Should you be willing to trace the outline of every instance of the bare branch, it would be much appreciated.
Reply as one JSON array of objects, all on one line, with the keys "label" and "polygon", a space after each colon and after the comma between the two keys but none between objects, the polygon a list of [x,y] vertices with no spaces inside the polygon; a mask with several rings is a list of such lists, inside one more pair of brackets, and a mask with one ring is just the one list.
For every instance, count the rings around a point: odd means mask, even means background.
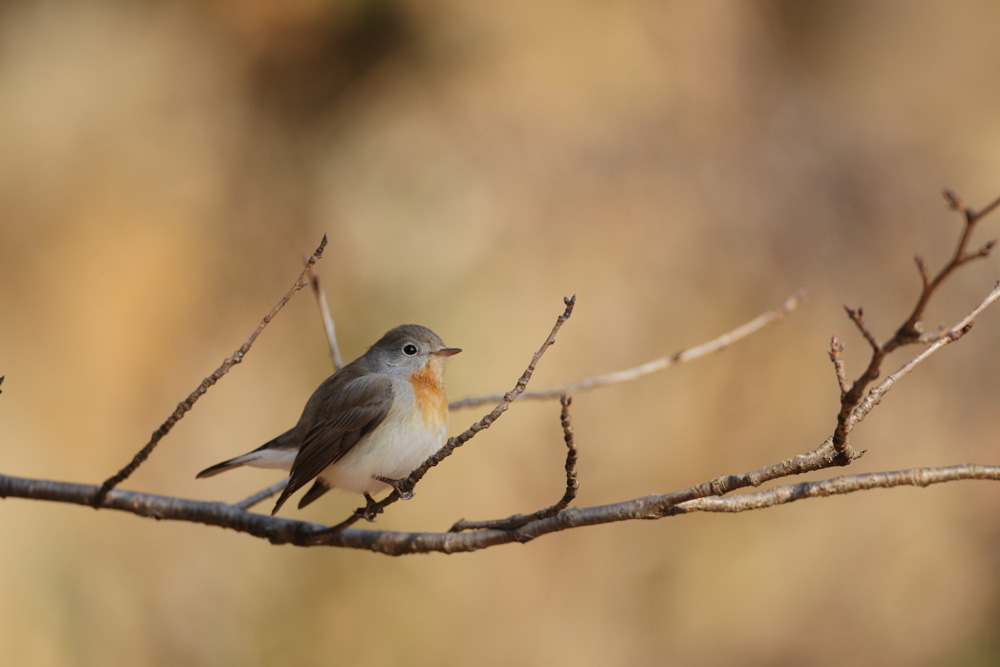
[{"label": "bare branch", "polygon": [[[828,438],[817,448],[807,453],[794,456],[774,464],[741,474],[719,476],[707,482],[670,494],[688,500],[701,497],[727,494],[738,489],[758,486],[775,479],[817,471],[837,465],[837,453],[832,444],[832,439]],[[865,455],[863,451],[854,454],[855,459]]]},{"label": "bare branch", "polygon": [[878,488],[889,488],[905,485],[924,487],[928,485],[960,480],[1000,480],[1000,466],[967,463],[953,466],[933,468],[914,468],[906,470],[879,472],[842,476],[820,481],[781,486],[766,490],[728,497],[705,497],[677,504],[670,509],[669,514],[682,514],[699,511],[708,512],[739,512],[766,508],[804,499],[839,495]]},{"label": "bare branch", "polygon": [[971,212],[967,211],[964,202],[949,188],[942,189],[942,194],[946,200],[950,209],[963,214],[968,221]]},{"label": "bare branch", "polygon": [[[553,516],[510,530],[484,529],[460,533],[424,533],[346,529],[334,534],[322,525],[247,512],[224,503],[199,501],[118,490],[109,492],[103,507],[161,520],[187,521],[228,528],[269,540],[274,544],[323,545],[363,549],[393,555],[434,552],[452,553],[473,551],[510,542],[527,542],[543,535],[573,528],[639,519],[656,519],[698,511],[735,512],[766,508],[798,500],[903,485],[922,486],[960,480],[1000,480],[1000,466],[970,464],[938,468],[924,468],[838,477],[818,482],[808,482],[725,498],[689,496],[694,488],[664,495],[653,495],[603,506],[565,509]],[[4,476],[0,474],[0,498],[17,497],[89,505],[97,486]]]},{"label": "bare branch", "polygon": [[975,224],[1000,205],[1000,198],[977,213],[966,206],[962,200],[952,190],[944,189],[943,194],[951,209],[963,215],[965,224],[958,244],[952,256],[935,277],[928,283],[925,278],[922,290],[914,309],[890,340],[885,343],[886,353],[890,352],[900,346],[908,343],[919,336],[918,324],[921,319],[930,299],[941,284],[955,270],[962,265],[974,259],[986,256],[993,243],[989,243],[977,252],[968,253],[967,249]]},{"label": "bare branch", "polygon": [[[333,365],[335,370],[340,370],[344,365],[339,349],[336,336],[334,323],[329,308],[325,292],[322,286],[318,275],[313,268],[309,268],[309,282],[311,286],[319,308],[325,331]],[[308,263],[308,258],[304,258],[304,262]]]},{"label": "bare branch", "polygon": [[995,200],[984,208],[977,212],[967,208],[963,201],[951,190],[945,188],[942,193],[947,201],[950,208],[962,214],[966,218],[967,222],[977,222],[981,219],[989,214],[1000,206],[1000,198]]},{"label": "bare branch", "polygon": [[845,305],[844,308],[849,317],[854,323],[877,355],[881,352],[882,346],[868,328],[863,319],[863,309],[859,307],[857,311]]},{"label": "bare branch", "polygon": [[[600,375],[595,375],[559,386],[525,392],[520,396],[520,400],[557,398],[563,394],[573,394],[606,386],[635,380],[646,375],[660,371],[676,364],[685,362],[720,351],[763,328],[780,320],[795,310],[804,298],[804,291],[800,289],[785,299],[778,308],[764,313],[750,321],[710,341],[694,347],[680,350],[670,355],[650,361],[635,367]],[[449,408],[453,410],[491,403],[502,399],[504,394],[491,394],[466,398],[450,403]]]},{"label": "bare branch", "polygon": [[289,479],[288,477],[250,496],[242,501],[233,504],[233,507],[244,510],[247,510],[280,492],[285,488]]},{"label": "bare branch", "polygon": [[914,258],[916,265],[921,277],[923,289],[927,290],[930,281],[929,270],[923,257],[919,253],[915,253]]},{"label": "bare branch", "polygon": [[966,254],[963,258],[963,263],[967,261],[988,257],[993,248],[996,244],[996,239],[988,241],[979,248]]},{"label": "bare branch", "polygon": [[850,389],[850,385],[847,379],[842,354],[844,350],[844,345],[839,340],[835,332],[831,338],[830,349],[828,353],[830,358],[834,365],[836,375],[841,392],[842,398]]},{"label": "bare branch", "polygon": [[567,507],[575,499],[579,484],[576,471],[577,453],[569,411],[569,407],[572,401],[571,397],[563,395],[560,399],[562,405],[560,419],[564,434],[564,438],[567,448],[567,453],[565,465],[566,479],[566,486],[565,491],[561,499],[552,505],[527,515],[520,514],[497,520],[475,521],[458,520],[449,530],[449,532],[458,532],[488,528],[508,530],[522,526],[528,523],[553,516]]},{"label": "bare branch", "polygon": [[[881,365],[887,355],[902,346],[927,340],[921,330],[921,319],[931,298],[939,287],[957,268],[974,259],[985,256],[993,246],[989,242],[977,252],[968,253],[967,249],[974,226],[983,216],[1000,206],[1000,198],[977,213],[968,208],[954,192],[945,189],[944,194],[950,208],[964,215],[965,222],[959,242],[951,258],[933,279],[929,280],[927,266],[918,254],[916,260],[922,281],[921,292],[911,313],[887,341],[880,344],[863,323],[861,308],[856,312],[845,306],[846,311],[873,348],[872,355],[865,371],[856,379],[847,392],[842,392],[841,405],[832,442],[838,453],[840,465],[845,465],[853,459],[853,451],[848,441],[849,432],[858,421],[857,414],[864,416],[868,411],[856,412],[865,396],[865,390],[879,377]],[[934,340],[946,334],[939,334]]]},{"label": "bare branch", "polygon": [[[317,530],[325,527],[314,524],[251,513],[225,503],[197,501],[166,496],[112,489],[105,497],[100,509],[114,509],[157,519],[187,521],[228,528],[260,537],[269,538],[283,534],[291,537],[304,530]],[[100,487],[92,485],[25,478],[0,475],[0,498],[15,497],[68,503],[89,506]]]},{"label": "bare branch", "polygon": [[104,481],[93,497],[91,503],[95,507],[100,507],[109,491],[126,479],[146,460],[161,440],[173,427],[194,405],[197,400],[203,395],[234,366],[241,362],[258,336],[284,306],[306,283],[306,277],[314,264],[320,259],[327,242],[327,237],[324,233],[323,238],[295,283],[278,303],[263,319],[244,344],[222,363],[209,377],[205,378],[195,391],[182,401],[168,418],[152,435],[150,440],[133,458],[128,464],[111,477]]}]

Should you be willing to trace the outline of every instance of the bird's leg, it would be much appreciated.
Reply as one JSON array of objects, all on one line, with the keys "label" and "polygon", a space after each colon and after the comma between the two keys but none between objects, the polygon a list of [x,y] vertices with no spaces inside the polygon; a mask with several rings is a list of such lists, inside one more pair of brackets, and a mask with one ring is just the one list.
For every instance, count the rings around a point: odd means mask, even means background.
[{"label": "bird's leg", "polygon": [[407,491],[402,488],[406,478],[400,479],[394,479],[382,476],[373,476],[373,479],[380,481],[389,485],[397,492],[401,500],[409,500],[415,495],[412,489]]},{"label": "bird's leg", "polygon": [[369,522],[374,522],[377,515],[383,511],[377,507],[378,503],[374,500],[370,494],[364,493],[366,504],[365,508],[356,510],[357,515]]}]

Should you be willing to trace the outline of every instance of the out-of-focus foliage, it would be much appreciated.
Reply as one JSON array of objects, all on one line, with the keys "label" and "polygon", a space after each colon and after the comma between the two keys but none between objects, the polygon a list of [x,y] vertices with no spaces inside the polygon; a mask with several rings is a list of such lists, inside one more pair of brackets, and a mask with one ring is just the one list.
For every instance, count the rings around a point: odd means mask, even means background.
[{"label": "out-of-focus foliage", "polygon": [[[975,207],[1000,195],[998,6],[988,2],[512,2],[8,2],[0,7],[0,370],[0,471],[97,483],[123,465],[180,400],[237,347],[285,290],[325,231],[332,239],[320,268],[346,356],[353,357],[396,323],[421,322],[466,351],[449,365],[452,397],[508,389],[561,310],[561,296],[577,293],[577,311],[536,374],[540,386],[628,366],[713,337],[805,286],[809,300],[790,320],[718,356],[574,400],[583,505],[598,504],[680,487],[770,463],[818,444],[835,425],[837,387],[825,350],[834,329],[846,340],[848,372],[859,372],[867,348],[840,311],[842,302],[864,306],[869,326],[884,336],[903,319],[918,291],[913,250],[937,267],[957,240],[959,217],[945,211],[938,190],[952,186]],[[968,483],[863,494],[736,516],[696,516],[575,531],[473,555],[395,559],[354,552],[276,547],[225,531],[16,500],[0,502],[0,646],[12,665],[496,664],[945,664],[996,661],[998,486]],[[194,482],[197,469],[257,445],[289,426],[330,367],[315,306],[304,293],[266,330],[247,359],[199,403],[125,487],[212,499],[236,500],[276,479],[258,470]],[[996,460],[999,316],[987,312],[970,335],[907,378],[853,436],[855,447],[870,450],[854,471]],[[386,528],[442,530],[458,517],[487,518],[536,509],[561,494],[562,454],[557,404],[521,404],[424,480],[413,499],[378,520]],[[980,300],[1000,274],[996,258],[963,269],[931,308],[928,326],[956,319]],[[332,522],[354,509],[359,499],[333,494],[296,516]],[[1000,220],[987,219],[982,233],[997,236]],[[453,431],[478,416],[454,413]]]}]

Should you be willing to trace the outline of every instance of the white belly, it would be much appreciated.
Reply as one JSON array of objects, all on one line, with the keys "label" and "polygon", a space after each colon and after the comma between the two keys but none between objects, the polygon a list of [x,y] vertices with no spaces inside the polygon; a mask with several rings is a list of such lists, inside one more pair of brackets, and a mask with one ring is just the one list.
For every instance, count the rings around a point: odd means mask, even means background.
[{"label": "white belly", "polygon": [[444,445],[447,433],[447,423],[433,431],[427,430],[422,419],[405,419],[405,423],[399,424],[391,413],[385,421],[364,439],[353,447],[343,458],[320,473],[319,477],[332,487],[355,493],[375,493],[392,487],[373,478],[378,476],[393,479],[404,478]]}]

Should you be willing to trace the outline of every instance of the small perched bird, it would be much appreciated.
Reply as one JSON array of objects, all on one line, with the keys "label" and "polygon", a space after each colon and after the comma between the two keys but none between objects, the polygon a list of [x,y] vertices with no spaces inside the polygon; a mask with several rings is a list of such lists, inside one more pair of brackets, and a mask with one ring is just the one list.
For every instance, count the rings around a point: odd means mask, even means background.
[{"label": "small perched bird", "polygon": [[208,477],[242,465],[290,470],[290,478],[270,514],[274,515],[291,494],[315,479],[298,504],[301,509],[332,488],[364,494],[367,502],[366,516],[370,519],[375,502],[370,494],[388,486],[398,489],[398,483],[443,446],[447,435],[448,407],[444,384],[444,361],[462,349],[446,347],[440,337],[426,327],[409,324],[391,329],[364,354],[326,379],[310,397],[296,426],[249,453],[218,463],[198,473],[197,478]]}]

